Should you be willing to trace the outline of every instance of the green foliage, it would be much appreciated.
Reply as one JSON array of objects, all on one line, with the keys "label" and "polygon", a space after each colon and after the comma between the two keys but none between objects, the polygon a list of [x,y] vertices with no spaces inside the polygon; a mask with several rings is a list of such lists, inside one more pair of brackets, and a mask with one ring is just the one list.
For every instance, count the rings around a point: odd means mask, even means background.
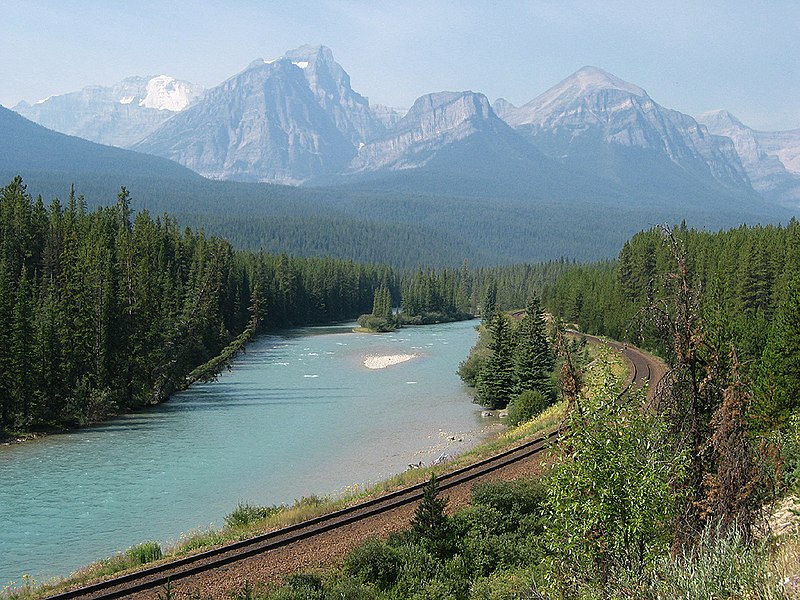
[{"label": "green foliage", "polygon": [[513,398],[508,406],[508,423],[511,425],[517,425],[527,421],[537,416],[545,409],[552,404],[552,400],[546,397],[538,390],[526,390]]},{"label": "green foliage", "polygon": [[464,309],[469,306],[470,289],[473,281],[466,270],[444,269],[437,271],[429,269],[417,271],[406,276],[402,282],[402,294],[401,317],[403,321],[414,324],[444,322],[467,319],[472,316]]},{"label": "green foliage", "polygon": [[514,394],[515,376],[513,367],[514,345],[510,323],[507,317],[501,313],[496,313],[490,324],[490,341],[488,345],[489,353],[486,361],[476,379],[476,401],[484,406],[492,409],[503,408],[507,406]]},{"label": "green foliage", "polygon": [[348,554],[344,567],[346,573],[364,582],[370,582],[374,584],[380,589],[387,589],[394,584],[400,574],[401,566],[400,557],[396,549],[372,537],[363,544]]},{"label": "green foliage", "polygon": [[783,589],[778,574],[769,562],[769,549],[766,543],[748,543],[736,534],[721,536],[716,531],[706,530],[696,548],[673,557],[666,554],[654,564],[654,575],[650,589],[643,592],[640,597],[654,600],[664,598],[755,598],[766,600],[780,600],[789,597]]},{"label": "green foliage", "polygon": [[528,515],[541,515],[543,507],[546,496],[546,490],[540,482],[530,479],[520,479],[508,482],[491,482],[483,483],[475,487],[472,493],[472,501],[474,505],[493,508],[502,514],[510,516],[516,520]]},{"label": "green foliage", "polygon": [[451,541],[451,530],[450,523],[445,511],[448,502],[448,498],[439,498],[438,482],[434,473],[423,489],[423,496],[412,519],[412,533],[429,549],[436,554],[440,554],[446,551]]},{"label": "green foliage", "polygon": [[671,539],[670,523],[676,502],[669,483],[680,474],[686,460],[663,443],[666,431],[663,423],[654,415],[643,412],[643,395],[635,394],[621,402],[616,393],[618,383],[606,367],[603,390],[592,397],[581,397],[568,422],[568,431],[559,442],[564,451],[557,460],[556,467],[547,479],[547,504],[551,523],[548,527],[548,536],[551,549],[577,577],[604,585],[612,580],[616,571],[623,568],[643,572],[652,567],[655,558],[668,549]]},{"label": "green foliage", "polygon": [[538,391],[546,399],[549,406],[555,399],[555,392],[552,381],[552,375],[555,365],[555,359],[546,334],[546,327],[543,315],[537,295],[533,295],[527,304],[525,314],[518,324],[515,334],[514,369],[515,379],[515,391],[520,394],[526,391]]},{"label": "green foliage", "polygon": [[773,441],[777,442],[777,446],[780,450],[780,467],[779,474],[781,478],[780,485],[791,493],[797,493],[800,489],[800,411],[789,417],[784,427],[773,435]]},{"label": "green foliage", "polygon": [[32,200],[19,177],[0,190],[0,432],[66,427],[94,422],[116,413],[163,401],[175,391],[195,381],[213,379],[254,334],[265,328],[343,320],[365,312],[373,306],[374,290],[397,287],[396,277],[388,268],[325,258],[300,259],[287,256],[235,252],[228,242],[187,229],[181,232],[174,219],[166,216],[154,220],[145,209],[133,215],[135,201],[124,187],[113,206],[87,213],[85,202],[71,191],[66,207],[55,199],[46,210],[40,199]]},{"label": "green foliage", "polygon": [[759,399],[755,412],[756,418],[761,426],[784,426],[792,413],[796,413],[800,406],[800,277],[790,282],[786,289],[784,298],[776,310],[776,314],[769,331],[766,345],[762,354],[757,374],[759,395]]},{"label": "green foliage", "polygon": [[357,321],[360,327],[375,332],[388,332],[393,331],[397,328],[397,324],[395,320],[386,318],[373,316],[373,315],[366,314],[360,316]]},{"label": "green foliage", "polygon": [[143,565],[161,559],[163,555],[160,545],[154,541],[142,543],[131,547],[124,553],[129,557],[135,567],[136,566]]},{"label": "green foliage", "polygon": [[235,509],[224,518],[225,525],[232,528],[239,527],[244,527],[254,522],[271,517],[284,509],[282,506],[274,506],[266,507],[254,505],[247,503],[239,503]]}]

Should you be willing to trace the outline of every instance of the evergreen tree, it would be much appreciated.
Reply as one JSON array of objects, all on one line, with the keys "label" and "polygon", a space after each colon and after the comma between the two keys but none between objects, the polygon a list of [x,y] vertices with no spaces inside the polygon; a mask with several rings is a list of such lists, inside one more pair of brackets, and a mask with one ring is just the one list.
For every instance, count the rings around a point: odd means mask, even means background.
[{"label": "evergreen tree", "polygon": [[430,550],[436,554],[441,555],[446,551],[451,537],[450,524],[445,509],[448,503],[448,498],[439,498],[439,485],[434,473],[423,488],[423,496],[411,521],[412,531],[422,542]]},{"label": "evergreen tree", "polygon": [[482,307],[481,316],[484,322],[491,322],[497,309],[497,299],[498,287],[495,281],[492,280],[489,284],[484,299]]},{"label": "evergreen tree", "polygon": [[528,303],[525,315],[520,321],[516,334],[516,346],[514,356],[515,392],[519,394],[527,390],[540,392],[544,397],[552,401],[555,397],[555,392],[552,381],[552,375],[555,363],[545,330],[546,327],[538,296],[533,294]]},{"label": "evergreen tree", "polygon": [[496,313],[491,321],[490,328],[489,356],[479,374],[476,381],[477,401],[488,408],[495,409],[506,407],[514,396],[515,378],[513,361],[514,357],[514,346],[510,324],[508,318],[501,313]]},{"label": "evergreen tree", "polygon": [[789,286],[789,290],[774,319],[767,344],[763,352],[758,372],[758,397],[755,403],[756,427],[763,431],[785,426],[790,415],[800,409],[800,277],[796,277]]}]

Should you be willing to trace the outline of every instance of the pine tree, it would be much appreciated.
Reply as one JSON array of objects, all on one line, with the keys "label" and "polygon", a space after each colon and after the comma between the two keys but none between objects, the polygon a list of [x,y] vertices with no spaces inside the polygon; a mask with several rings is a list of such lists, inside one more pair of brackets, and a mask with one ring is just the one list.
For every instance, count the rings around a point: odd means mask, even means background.
[{"label": "pine tree", "polygon": [[773,323],[766,346],[762,354],[758,377],[758,400],[754,408],[756,423],[759,429],[767,430],[785,425],[791,413],[797,411],[800,406],[800,277],[796,277],[790,285],[785,299],[779,308]]},{"label": "pine tree", "polygon": [[476,400],[488,408],[495,409],[506,407],[513,397],[515,380],[513,360],[514,360],[514,347],[510,324],[507,317],[501,313],[497,313],[493,318],[490,327],[491,340],[489,346],[490,355],[477,377],[476,385],[477,395]]},{"label": "pine tree", "polygon": [[451,536],[450,525],[445,509],[448,503],[448,498],[438,498],[439,490],[438,482],[434,473],[423,489],[423,496],[412,519],[412,531],[433,553],[441,555],[446,551]]},{"label": "pine tree", "polygon": [[526,308],[526,313],[519,324],[516,337],[516,345],[514,359],[515,383],[515,392],[519,394],[527,390],[540,392],[545,398],[554,399],[555,393],[552,383],[552,375],[555,362],[545,331],[545,323],[538,296],[533,295],[530,299]]}]

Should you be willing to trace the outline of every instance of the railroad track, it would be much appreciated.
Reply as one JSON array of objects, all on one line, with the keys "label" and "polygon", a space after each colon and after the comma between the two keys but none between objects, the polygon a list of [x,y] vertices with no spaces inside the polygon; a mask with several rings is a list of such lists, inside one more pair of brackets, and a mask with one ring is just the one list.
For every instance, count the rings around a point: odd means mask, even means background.
[{"label": "railroad track", "polygon": [[[98,599],[118,598],[155,590],[199,574],[223,568],[233,563],[310,538],[349,524],[417,502],[422,498],[424,482],[346,508],[268,533],[134,572],[49,596],[53,600],[64,600],[77,598]],[[440,491],[450,489],[542,452],[560,432],[553,430],[509,450],[438,477]],[[639,351],[617,343],[586,336],[593,341],[608,345],[621,351],[631,365],[632,376],[625,389],[640,387],[651,375],[650,360]]]}]

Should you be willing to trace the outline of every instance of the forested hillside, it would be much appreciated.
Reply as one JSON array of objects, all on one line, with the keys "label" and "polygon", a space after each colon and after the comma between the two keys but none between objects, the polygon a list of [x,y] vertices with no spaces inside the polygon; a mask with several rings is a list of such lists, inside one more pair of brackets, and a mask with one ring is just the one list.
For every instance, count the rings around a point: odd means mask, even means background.
[{"label": "forested hillside", "polygon": [[114,206],[88,212],[82,199],[71,194],[64,206],[56,198],[46,208],[40,197],[34,200],[18,177],[0,191],[0,430],[10,432],[93,422],[111,414],[159,402],[192,379],[211,375],[225,364],[218,361],[205,370],[194,370],[219,356],[227,357],[260,327],[275,327],[352,318],[372,307],[373,290],[394,277],[388,269],[323,258],[301,259],[275,255],[236,252],[227,241],[187,229],[182,232],[171,217],[152,218],[145,210],[133,217],[129,193],[123,187]]},{"label": "forested hillside", "polygon": [[783,404],[790,390],[796,401],[800,391],[797,378],[800,348],[797,344],[800,320],[800,223],[793,219],[786,227],[741,227],[724,232],[712,233],[679,227],[670,232],[659,227],[636,235],[622,247],[618,261],[595,265],[576,266],[564,273],[546,293],[545,303],[554,313],[580,325],[583,330],[648,346],[671,358],[676,351],[663,329],[677,318],[668,301],[676,294],[681,269],[685,269],[685,279],[691,286],[691,305],[685,309],[699,322],[704,323],[703,340],[704,352],[725,356],[734,346],[742,367],[759,385],[763,394],[758,401]]}]

